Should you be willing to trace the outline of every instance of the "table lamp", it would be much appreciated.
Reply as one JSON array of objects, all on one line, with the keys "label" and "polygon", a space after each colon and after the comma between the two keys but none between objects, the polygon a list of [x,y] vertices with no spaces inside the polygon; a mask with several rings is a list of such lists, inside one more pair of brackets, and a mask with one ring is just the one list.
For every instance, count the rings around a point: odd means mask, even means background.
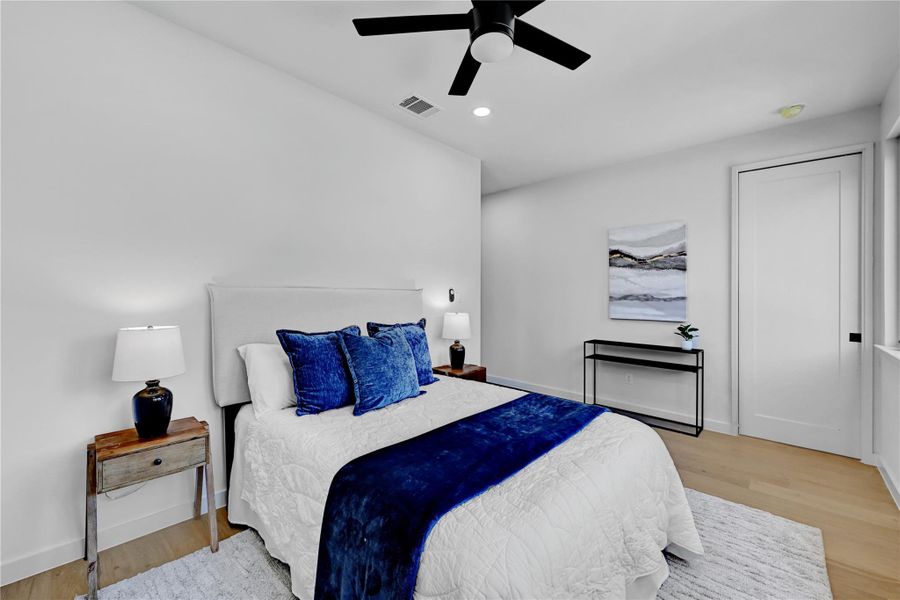
[{"label": "table lamp", "polygon": [[118,330],[114,360],[112,380],[125,382],[144,381],[147,386],[133,396],[133,418],[139,437],[146,438],[165,435],[170,421],[173,401],[172,391],[160,386],[160,379],[176,376],[185,372],[185,367],[180,328],[176,326],[145,326],[124,328]]},{"label": "table lamp", "polygon": [[470,322],[468,313],[444,313],[442,336],[445,339],[451,339],[455,341],[450,347],[450,366],[454,369],[462,369],[464,365],[465,353],[465,348],[459,341],[471,338]]}]

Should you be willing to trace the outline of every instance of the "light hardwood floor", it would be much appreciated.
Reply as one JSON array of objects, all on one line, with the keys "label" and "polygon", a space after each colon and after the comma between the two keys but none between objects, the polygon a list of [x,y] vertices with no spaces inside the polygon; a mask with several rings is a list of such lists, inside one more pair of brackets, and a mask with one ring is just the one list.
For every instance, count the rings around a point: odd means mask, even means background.
[{"label": "light hardwood floor", "polygon": [[[823,532],[829,576],[835,598],[841,600],[900,599],[900,515],[876,469],[850,459],[746,437],[734,437],[705,431],[699,439],[661,431],[686,486],[820,528]],[[209,543],[205,518],[181,523],[119,546],[101,552],[101,587],[134,575],[204,547]],[[74,595],[86,593],[85,562],[79,560],[0,588],[2,600],[72,600]],[[220,539],[225,539],[241,530],[228,525],[225,508],[217,513]]]}]

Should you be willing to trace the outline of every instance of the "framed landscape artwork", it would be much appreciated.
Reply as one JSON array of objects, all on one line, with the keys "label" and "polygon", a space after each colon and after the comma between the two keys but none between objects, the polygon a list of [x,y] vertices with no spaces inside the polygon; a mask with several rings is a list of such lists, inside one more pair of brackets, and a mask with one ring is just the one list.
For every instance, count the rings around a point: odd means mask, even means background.
[{"label": "framed landscape artwork", "polygon": [[662,223],[609,229],[609,318],[614,319],[644,320],[674,322],[686,321],[686,225],[683,221]]}]

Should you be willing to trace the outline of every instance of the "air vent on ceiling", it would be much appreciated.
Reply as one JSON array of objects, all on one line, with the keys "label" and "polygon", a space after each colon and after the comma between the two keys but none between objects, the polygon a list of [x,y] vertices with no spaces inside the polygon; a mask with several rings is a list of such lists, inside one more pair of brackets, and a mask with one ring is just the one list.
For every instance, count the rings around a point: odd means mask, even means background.
[{"label": "air vent on ceiling", "polygon": [[442,110],[439,106],[416,95],[411,95],[399,102],[398,106],[405,111],[410,113],[419,118],[426,118],[431,116]]}]

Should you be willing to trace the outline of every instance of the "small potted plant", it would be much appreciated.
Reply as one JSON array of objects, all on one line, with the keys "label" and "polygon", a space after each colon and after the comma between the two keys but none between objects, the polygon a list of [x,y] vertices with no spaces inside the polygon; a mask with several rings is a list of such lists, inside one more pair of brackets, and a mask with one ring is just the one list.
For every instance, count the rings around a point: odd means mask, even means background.
[{"label": "small potted plant", "polygon": [[695,336],[694,334],[700,330],[689,323],[687,324],[682,324],[677,327],[675,334],[682,338],[681,346],[683,350],[691,350],[693,347],[693,340]]}]

